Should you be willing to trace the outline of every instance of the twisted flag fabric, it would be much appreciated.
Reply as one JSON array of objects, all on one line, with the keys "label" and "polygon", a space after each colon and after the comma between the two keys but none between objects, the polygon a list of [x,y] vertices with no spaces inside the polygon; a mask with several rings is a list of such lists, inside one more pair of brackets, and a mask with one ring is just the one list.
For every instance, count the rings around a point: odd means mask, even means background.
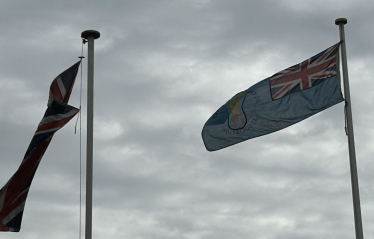
[{"label": "twisted flag fabric", "polygon": [[338,43],[314,56],[302,62],[277,73],[270,77],[259,82],[248,89],[237,94],[213,114],[204,125],[202,132],[202,136],[205,146],[208,151],[215,151],[249,139],[268,134],[285,128],[309,117],[344,100],[340,89],[339,68],[337,64],[339,59],[338,55],[340,43]]},{"label": "twisted flag fabric", "polygon": [[54,79],[50,87],[49,99],[47,105],[48,107],[32,139],[21,164],[16,172],[0,191],[0,231],[9,231],[16,232],[20,231],[22,218],[26,200],[31,183],[41,159],[50,143],[55,132],[61,128],[75,116],[80,110],[67,104],[73,87],[80,63],[79,61]]}]

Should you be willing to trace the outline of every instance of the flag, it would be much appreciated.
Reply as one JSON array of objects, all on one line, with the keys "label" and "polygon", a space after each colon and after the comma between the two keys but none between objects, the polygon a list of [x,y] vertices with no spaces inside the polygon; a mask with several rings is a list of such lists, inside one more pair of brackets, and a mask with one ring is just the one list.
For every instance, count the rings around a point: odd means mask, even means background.
[{"label": "flag", "polygon": [[339,69],[338,64],[340,43],[338,43],[314,56],[302,62],[277,73],[270,77],[263,80],[252,86],[248,89],[237,94],[228,101],[213,114],[204,125],[202,132],[202,136],[205,146],[208,151],[215,151],[249,139],[268,134],[282,129],[294,124],[311,116],[344,100],[340,88]]},{"label": "flag", "polygon": [[11,231],[16,232],[20,231],[22,218],[26,200],[31,183],[41,159],[50,143],[55,132],[61,128],[77,114],[80,110],[67,104],[73,87],[80,63],[79,61],[54,79],[50,87],[49,99],[47,105],[48,107],[34,135],[22,161],[18,169],[15,173],[0,191],[0,231]]}]

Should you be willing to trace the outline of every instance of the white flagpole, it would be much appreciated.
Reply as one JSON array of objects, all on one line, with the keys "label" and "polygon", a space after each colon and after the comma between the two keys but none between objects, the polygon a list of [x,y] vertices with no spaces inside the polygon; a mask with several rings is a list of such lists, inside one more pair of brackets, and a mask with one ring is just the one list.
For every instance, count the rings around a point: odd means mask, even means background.
[{"label": "white flagpole", "polygon": [[87,40],[88,44],[88,61],[87,84],[87,134],[86,169],[86,204],[85,235],[85,239],[92,239],[92,192],[93,170],[93,104],[94,82],[94,40],[100,38],[100,32],[93,30],[86,30],[81,33],[81,37]]},{"label": "white flagpole", "polygon": [[349,155],[350,161],[351,180],[353,203],[354,215],[355,223],[356,239],[363,239],[363,231],[361,213],[359,193],[359,188],[358,181],[356,160],[355,149],[353,128],[352,115],[350,93],[349,89],[348,72],[346,50],[345,37],[344,30],[344,26],[347,22],[347,18],[339,18],[335,20],[335,24],[339,26],[340,40],[342,41],[341,46],[341,51],[342,65],[344,88],[345,103],[346,119],[346,123],[348,138]]}]

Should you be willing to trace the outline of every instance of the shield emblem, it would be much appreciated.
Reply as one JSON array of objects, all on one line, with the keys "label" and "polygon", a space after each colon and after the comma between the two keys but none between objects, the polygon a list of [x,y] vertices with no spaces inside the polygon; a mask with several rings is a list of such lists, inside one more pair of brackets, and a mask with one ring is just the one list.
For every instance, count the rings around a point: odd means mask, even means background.
[{"label": "shield emblem", "polygon": [[236,95],[226,103],[226,107],[227,106],[229,110],[228,127],[233,130],[237,130],[245,127],[247,120],[246,116],[243,110],[243,104],[245,97],[245,91],[241,92]]}]

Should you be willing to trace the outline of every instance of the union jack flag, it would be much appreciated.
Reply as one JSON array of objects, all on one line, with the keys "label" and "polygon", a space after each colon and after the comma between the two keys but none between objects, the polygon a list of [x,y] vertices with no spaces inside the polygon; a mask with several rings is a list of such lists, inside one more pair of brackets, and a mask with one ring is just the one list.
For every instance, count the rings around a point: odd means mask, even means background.
[{"label": "union jack flag", "polygon": [[337,69],[336,65],[340,42],[329,48],[314,56],[298,64],[288,68],[273,75],[270,79],[270,88],[272,99],[275,100],[279,99],[296,91],[304,90],[312,87],[318,84],[325,79],[333,76],[337,75]]},{"label": "union jack flag", "polygon": [[49,99],[47,105],[48,107],[32,139],[21,164],[15,173],[0,191],[0,231],[11,231],[16,232],[20,231],[22,218],[27,196],[31,183],[41,159],[50,143],[55,132],[61,128],[76,115],[80,110],[67,104],[73,87],[80,63],[79,61],[68,69],[55,78],[50,87]]}]

